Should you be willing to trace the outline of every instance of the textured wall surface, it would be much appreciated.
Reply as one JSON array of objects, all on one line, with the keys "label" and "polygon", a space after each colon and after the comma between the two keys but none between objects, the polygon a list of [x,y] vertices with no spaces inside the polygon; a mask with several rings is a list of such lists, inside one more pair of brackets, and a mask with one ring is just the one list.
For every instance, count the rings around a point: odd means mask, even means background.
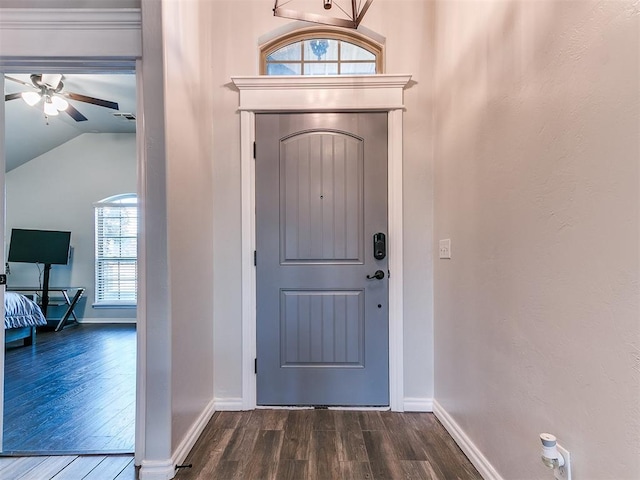
[{"label": "textured wall surface", "polygon": [[[419,0],[401,1],[375,0],[361,25],[386,38],[386,73],[412,74],[412,84],[405,94],[404,133],[404,289],[404,396],[428,401],[433,397],[432,296],[432,262],[430,254],[432,237],[431,150],[429,138],[431,115],[430,98],[433,61],[430,57],[432,32],[430,28],[432,3]],[[273,17],[270,3],[259,0],[221,0],[215,2],[215,10],[210,20],[213,39],[212,47],[215,64],[211,79],[215,123],[213,136],[216,147],[213,157],[214,173],[214,202],[218,207],[214,213],[214,250],[221,253],[214,256],[215,381],[216,398],[237,400],[242,394],[240,363],[242,351],[241,331],[240,210],[240,122],[237,110],[239,102],[238,92],[229,85],[232,76],[257,75],[259,71],[259,39],[289,25],[293,21]]]},{"label": "textured wall surface", "polygon": [[550,478],[539,459],[538,433],[549,430],[571,452],[575,479],[640,479],[640,372],[638,368],[640,333],[638,293],[639,251],[639,29],[637,1],[575,1],[443,1],[437,2],[436,29],[435,239],[452,238],[452,260],[435,260],[435,397],[505,480]]}]

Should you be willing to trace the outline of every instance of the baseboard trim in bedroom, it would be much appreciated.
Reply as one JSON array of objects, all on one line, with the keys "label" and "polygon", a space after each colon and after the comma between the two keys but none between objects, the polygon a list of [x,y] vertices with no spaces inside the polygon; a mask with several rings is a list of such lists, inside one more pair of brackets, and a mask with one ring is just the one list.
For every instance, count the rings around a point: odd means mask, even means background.
[{"label": "baseboard trim in bedroom", "polygon": [[433,412],[433,398],[409,397],[405,397],[403,401],[403,411],[408,412]]},{"label": "baseboard trim in bedroom", "polygon": [[80,318],[78,321],[79,324],[137,324],[136,318]]},{"label": "baseboard trim in bedroom", "polygon": [[439,404],[437,400],[433,400],[433,413],[438,419],[478,471],[484,480],[504,480],[487,459],[466,434],[463,430],[445,409]]}]

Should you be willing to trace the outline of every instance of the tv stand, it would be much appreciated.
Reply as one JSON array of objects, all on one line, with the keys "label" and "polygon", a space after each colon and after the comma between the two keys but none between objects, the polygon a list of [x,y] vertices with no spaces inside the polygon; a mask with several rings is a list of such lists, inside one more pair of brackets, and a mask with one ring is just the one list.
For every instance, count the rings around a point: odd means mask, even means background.
[{"label": "tv stand", "polygon": [[[63,295],[67,308],[64,314],[57,322],[55,327],[55,331],[58,332],[66,326],[72,318],[75,323],[78,323],[78,319],[73,310],[84,293],[85,289],[84,287],[47,287],[46,294],[45,293],[45,289],[43,284],[43,288],[37,287],[7,287],[7,291],[21,292],[30,292],[42,295],[42,300],[41,311],[45,312],[44,308],[45,300],[47,305],[49,304],[48,293],[51,292],[59,292]],[[73,297],[69,297],[69,291],[75,291]]]},{"label": "tv stand", "polygon": [[47,317],[47,312],[49,301],[49,280],[50,276],[51,264],[44,264],[43,282],[42,291],[42,302],[41,309],[44,316]]}]

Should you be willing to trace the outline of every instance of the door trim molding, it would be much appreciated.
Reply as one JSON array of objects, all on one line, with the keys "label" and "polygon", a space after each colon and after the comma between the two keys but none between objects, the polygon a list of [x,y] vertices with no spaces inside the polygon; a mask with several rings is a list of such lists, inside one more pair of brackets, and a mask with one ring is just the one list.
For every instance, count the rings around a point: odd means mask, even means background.
[{"label": "door trim molding", "polygon": [[256,380],[254,372],[254,360],[256,356],[256,273],[253,261],[253,252],[255,248],[255,164],[253,160],[253,143],[255,139],[255,114],[261,112],[388,111],[388,177],[389,269],[391,273],[389,280],[389,379],[390,407],[392,411],[404,411],[403,354],[403,185],[402,179],[403,149],[403,102],[404,90],[411,79],[411,75],[372,75],[368,76],[329,76],[325,77],[285,76],[267,76],[231,77],[240,94],[239,106],[241,127],[240,149],[241,163],[241,218],[242,320],[242,404],[244,410],[256,409]]}]

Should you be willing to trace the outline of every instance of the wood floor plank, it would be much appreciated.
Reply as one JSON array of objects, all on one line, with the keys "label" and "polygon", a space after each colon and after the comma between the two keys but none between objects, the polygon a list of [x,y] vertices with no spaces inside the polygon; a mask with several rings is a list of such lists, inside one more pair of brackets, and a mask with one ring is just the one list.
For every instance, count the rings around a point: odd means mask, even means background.
[{"label": "wood floor plank", "polygon": [[106,457],[104,456],[81,456],[75,458],[75,460],[68,465],[57,474],[52,477],[52,480],[77,480],[82,479],[98,466]]},{"label": "wood floor plank", "polygon": [[340,431],[355,430],[361,431],[361,427],[359,419],[359,414],[360,412],[352,410],[337,410],[339,411],[334,411],[335,415],[335,419],[336,429]]},{"label": "wood floor plank", "polygon": [[312,427],[313,410],[295,410],[288,413],[287,420],[284,426],[284,434],[283,443],[280,456],[281,461],[297,460],[306,461],[309,459],[310,440]]},{"label": "wood floor plank", "polygon": [[245,478],[269,480],[275,479],[278,468],[278,460],[282,443],[283,435],[283,430],[261,430],[258,435],[257,439],[245,472]]},{"label": "wood floor plank", "polygon": [[0,480],[15,480],[28,473],[39,465],[45,461],[45,457],[20,457],[14,461],[6,463],[8,464],[0,470]]},{"label": "wood floor plank", "polygon": [[379,411],[362,411],[358,412],[358,416],[361,428],[363,431],[368,430],[385,430],[386,427],[382,419]]},{"label": "wood floor plank", "polygon": [[[114,480],[138,480],[138,468],[135,466],[133,458],[117,477],[114,478]],[[109,478],[104,480],[110,480]]]},{"label": "wood floor plank", "polygon": [[0,457],[0,472],[5,468],[9,467],[11,464],[16,462],[21,457]]},{"label": "wood floor plank", "polygon": [[200,437],[188,455],[184,463],[189,464],[203,464],[207,461],[204,459],[209,456],[211,452],[217,453],[222,452],[226,449],[231,436],[234,431],[229,429],[222,429],[217,427],[214,416],[205,428]]},{"label": "wood floor plank", "polygon": [[338,460],[344,462],[365,462],[369,460],[362,431],[359,429],[341,431],[337,432],[338,436],[337,438],[339,443]]},{"label": "wood floor plank", "polygon": [[206,435],[207,441],[203,442],[198,441],[185,460],[184,464],[192,464],[191,468],[180,469],[175,478],[182,480],[205,480],[215,478],[214,473],[219,463],[222,459],[225,451],[234,432],[232,429],[219,429],[214,422],[211,426],[213,431],[212,435]]},{"label": "wood floor plank", "polygon": [[19,477],[19,480],[38,480],[49,479],[55,476],[59,472],[65,468],[76,459],[76,456],[48,456],[50,457],[45,457],[43,461],[30,471]]},{"label": "wood floor plank", "polygon": [[[243,473],[243,466],[241,461],[234,460],[230,461],[224,460],[220,460],[215,469],[211,478],[214,479],[237,480],[244,480]],[[205,477],[199,477],[198,480],[206,480]]]},{"label": "wood floor plank", "polygon": [[400,465],[402,469],[403,474],[402,478],[410,479],[433,480],[439,480],[443,478],[450,478],[448,477],[439,476],[434,470],[429,462],[425,461],[400,461]]},{"label": "wood floor plank", "polygon": [[[369,462],[355,461],[345,461],[341,462],[340,461],[341,473],[340,479],[344,480],[368,480],[373,479],[373,474],[372,474]],[[409,478],[417,478],[415,477],[406,477]]]},{"label": "wood floor plank", "polygon": [[434,470],[438,475],[447,478],[460,478],[481,480],[481,476],[451,438],[446,431],[442,432],[439,428],[434,428],[430,431],[417,431],[417,435],[421,442],[425,447],[428,460]]},{"label": "wood floor plank", "polygon": [[385,480],[402,478],[402,468],[395,454],[395,450],[387,432],[384,430],[365,430],[363,434],[373,476],[377,480]]},{"label": "wood floor plank", "polygon": [[276,477],[277,480],[300,480],[309,478],[308,469],[309,462],[306,460],[280,460]]},{"label": "wood floor plank", "polygon": [[311,434],[311,452],[309,464],[309,478],[316,480],[330,480],[340,477],[340,463],[339,461],[337,433],[335,430],[313,430]]},{"label": "wood floor plank", "polygon": [[425,449],[416,432],[409,428],[405,428],[401,423],[396,428],[392,428],[387,430],[397,458],[400,460],[415,461],[427,461],[428,457]]},{"label": "wood floor plank", "polygon": [[258,438],[259,430],[252,428],[242,428],[233,430],[229,441],[221,458],[226,461],[248,461],[247,452],[253,451],[256,442]]},{"label": "wood floor plank", "polygon": [[332,410],[324,409],[314,410],[313,421],[313,430],[336,430],[336,411]]},{"label": "wood floor plank", "polygon": [[222,412],[216,412],[217,417],[216,417],[215,421],[218,428],[225,428],[232,429],[241,427],[245,425],[247,420],[247,416],[246,412],[235,411],[231,412],[224,411]]},{"label": "wood floor plank", "polygon": [[86,475],[82,480],[100,480],[116,478],[122,472],[132,463],[131,457],[127,455],[114,455],[112,456],[108,456]]},{"label": "wood floor plank", "polygon": [[283,430],[285,424],[290,411],[281,409],[274,410],[256,409],[250,413],[249,419],[246,426],[260,430]]}]

